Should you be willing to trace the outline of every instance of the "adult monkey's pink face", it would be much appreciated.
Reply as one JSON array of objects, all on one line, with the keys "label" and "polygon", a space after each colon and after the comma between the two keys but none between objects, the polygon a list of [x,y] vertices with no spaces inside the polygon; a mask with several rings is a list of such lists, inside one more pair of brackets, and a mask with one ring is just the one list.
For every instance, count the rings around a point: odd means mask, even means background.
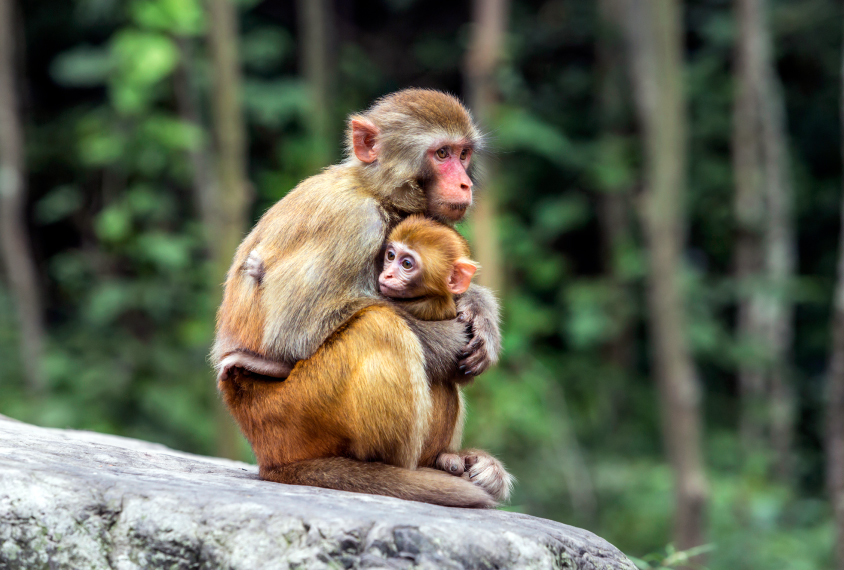
[{"label": "adult monkey's pink face", "polygon": [[473,192],[473,183],[468,173],[468,169],[472,157],[473,147],[466,141],[445,141],[430,148],[427,153],[430,170],[434,172],[434,179],[430,181],[431,187],[427,189],[429,204],[429,214],[437,218],[444,218],[451,221],[458,221],[463,218],[468,208],[472,204]]},{"label": "adult monkey's pink face", "polygon": [[[372,165],[375,170],[394,168],[401,172],[397,177],[398,181],[417,180],[420,191],[424,191],[427,215],[450,224],[462,220],[473,201],[473,182],[469,174],[469,168],[477,142],[472,129],[466,128],[467,134],[449,134],[447,129],[439,129],[435,132],[419,134],[414,126],[406,128],[408,132],[404,139],[397,142],[401,137],[394,134],[387,136],[371,121],[363,117],[351,118],[352,149],[356,158],[365,164]],[[391,145],[401,146],[400,150],[388,151]],[[397,126],[392,126],[391,130],[397,130]]]}]

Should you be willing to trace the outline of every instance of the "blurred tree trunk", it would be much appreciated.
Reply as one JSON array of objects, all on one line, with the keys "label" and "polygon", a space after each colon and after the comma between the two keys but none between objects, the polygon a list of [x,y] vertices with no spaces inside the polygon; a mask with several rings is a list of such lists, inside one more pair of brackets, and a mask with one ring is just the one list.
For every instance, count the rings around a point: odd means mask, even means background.
[{"label": "blurred tree trunk", "polygon": [[735,213],[738,232],[735,263],[736,276],[742,295],[738,309],[738,336],[752,346],[766,348],[769,357],[763,363],[759,357],[739,364],[739,385],[742,401],[741,434],[746,451],[757,450],[767,426],[776,458],[776,471],[781,479],[790,479],[793,404],[788,374],[793,331],[793,306],[786,293],[795,268],[795,253],[792,208],[792,191],[789,174],[783,97],[773,61],[772,44],[766,18],[767,6],[765,0],[736,0],[739,28],[736,50],[736,77],[737,91],[734,105],[733,158],[736,184]]},{"label": "blurred tree trunk", "polygon": [[[739,30],[737,36],[735,77],[736,91],[733,110],[732,156],[736,189],[734,203],[736,226],[736,243],[734,270],[740,294],[737,310],[737,338],[750,347],[762,346],[766,342],[763,315],[763,293],[760,289],[763,264],[763,244],[765,220],[763,169],[759,131],[760,113],[757,94],[762,80],[760,49],[761,35],[759,18],[755,13],[757,0],[737,0]],[[740,433],[745,452],[757,451],[765,433],[766,417],[766,381],[762,363],[750,358],[739,362],[738,381],[741,402]]]},{"label": "blurred tree trunk", "polygon": [[664,438],[668,456],[675,473],[676,513],[674,531],[675,546],[684,550],[704,543],[705,515],[708,492],[701,447],[702,428],[700,387],[688,344],[684,294],[681,287],[682,265],[681,251],[685,233],[683,210],[686,161],[686,124],[682,84],[682,38],[680,9],[677,0],[626,0],[626,28],[634,91],[643,134],[645,150],[644,191],[642,198],[642,220],[647,243],[649,260],[648,293],[654,362],[660,395]]},{"label": "blurred tree trunk", "polygon": [[300,32],[300,72],[305,78],[310,96],[311,112],[309,117],[315,152],[311,159],[313,168],[321,168],[333,161],[332,145],[334,138],[331,127],[331,96],[332,76],[329,58],[329,43],[333,26],[329,0],[297,0],[298,24]]},{"label": "blurred tree trunk", "polygon": [[41,360],[43,351],[44,333],[42,322],[42,310],[36,268],[26,228],[26,181],[23,132],[17,95],[17,86],[15,66],[15,45],[14,4],[12,0],[0,0],[0,242],[7,279],[16,307],[20,325],[21,358],[23,363],[27,388],[34,395],[44,390]]},{"label": "blurred tree trunk", "polygon": [[[495,74],[502,56],[504,34],[507,27],[509,0],[473,0],[473,23],[471,41],[464,68],[464,75],[469,106],[484,129],[489,127],[498,99]],[[504,282],[500,256],[500,245],[496,221],[497,203],[494,169],[491,164],[485,178],[486,190],[477,201],[471,216],[474,256],[481,266],[477,281],[496,292],[501,292]]]},{"label": "blurred tree trunk", "polygon": [[[826,417],[827,482],[834,514],[836,533],[836,570],[844,570],[844,199],[842,199],[841,214],[841,226],[839,242],[837,281],[834,298],[833,331],[833,343],[828,374],[828,395]],[[844,46],[842,46],[841,62],[840,125],[842,137],[841,158],[844,167]]]},{"label": "blurred tree trunk", "polygon": [[[191,167],[193,195],[197,211],[202,221],[207,249],[216,263],[216,252],[217,246],[214,228],[217,221],[215,206],[219,202],[218,190],[211,166],[212,162],[206,140],[202,139],[187,153]],[[178,112],[180,119],[200,132],[204,132],[198,108],[193,69],[195,64],[193,58],[191,38],[177,38],[181,58],[181,62],[174,75],[174,88]]]},{"label": "blurred tree trunk", "polygon": [[[597,40],[597,55],[599,78],[599,109],[601,125],[600,146],[603,159],[612,162],[621,150],[625,136],[624,130],[627,126],[624,71],[623,62],[623,43],[620,36],[620,0],[599,0],[598,7],[600,18]],[[628,298],[630,292],[625,279],[620,270],[619,258],[632,242],[630,180],[621,178],[603,177],[600,182],[598,217],[601,236],[604,271],[608,276],[619,300]],[[629,371],[633,366],[635,338],[627,303],[618,302],[614,304],[615,311],[612,317],[618,328],[618,333],[607,345],[606,350],[609,361],[620,370]]]},{"label": "blurred tree trunk", "polygon": [[[793,189],[790,176],[784,97],[773,60],[772,43],[768,26],[763,24],[763,87],[760,100],[763,161],[765,166],[767,220],[764,251],[766,272],[771,284],[771,294],[766,309],[768,321],[768,343],[772,351],[772,361],[770,375],[771,425],[771,442],[776,455],[776,472],[781,481],[789,481],[793,475],[792,441],[793,437],[794,395],[790,380],[794,311],[793,303],[790,298],[789,286],[796,268],[796,249],[793,213]],[[765,12],[760,9],[760,21],[766,24]]]},{"label": "blurred tree trunk", "polygon": [[[211,215],[214,240],[212,271],[213,282],[219,286],[223,283],[234,254],[248,227],[248,211],[251,200],[250,189],[246,176],[246,137],[241,102],[241,78],[238,52],[237,15],[235,7],[231,0],[208,0],[209,18],[209,40],[211,51],[214,80],[211,99],[216,147],[217,176],[218,186]],[[234,423],[220,404],[218,408],[219,412],[218,454],[225,457],[238,457],[238,433]]]}]

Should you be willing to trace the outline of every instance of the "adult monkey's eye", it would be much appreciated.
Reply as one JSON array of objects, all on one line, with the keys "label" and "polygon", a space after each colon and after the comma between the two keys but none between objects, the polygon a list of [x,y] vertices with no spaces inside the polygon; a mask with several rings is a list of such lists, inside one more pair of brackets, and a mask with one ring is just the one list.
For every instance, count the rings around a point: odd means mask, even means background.
[{"label": "adult monkey's eye", "polygon": [[401,263],[402,267],[407,270],[409,270],[413,267],[413,263],[412,262],[409,258],[405,258]]},{"label": "adult monkey's eye", "polygon": [[443,159],[447,158],[448,155],[448,151],[446,147],[445,147],[438,149],[436,152],[438,158]]},{"label": "adult monkey's eye", "polygon": [[460,160],[465,160],[468,156],[468,149],[464,148],[461,153],[460,156]]},{"label": "adult monkey's eye", "polygon": [[394,251],[392,250],[388,250],[386,256],[387,260],[390,261],[394,260],[396,256]]}]

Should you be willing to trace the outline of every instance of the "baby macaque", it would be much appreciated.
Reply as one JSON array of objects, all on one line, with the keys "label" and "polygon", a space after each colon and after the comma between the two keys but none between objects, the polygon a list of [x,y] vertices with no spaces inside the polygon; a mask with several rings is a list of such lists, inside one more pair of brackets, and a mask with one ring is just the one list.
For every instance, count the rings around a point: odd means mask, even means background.
[{"label": "baby macaque", "polygon": [[389,235],[384,254],[384,266],[378,280],[380,292],[415,317],[422,320],[443,320],[456,318],[457,310],[453,295],[463,294],[470,286],[472,277],[479,266],[469,258],[469,248],[465,239],[453,229],[423,216],[410,216],[396,226]]},{"label": "baby macaque", "polygon": [[[380,293],[419,320],[442,320],[456,318],[457,310],[454,295],[459,295],[468,290],[473,276],[480,266],[470,258],[469,244],[457,231],[450,227],[419,215],[406,218],[391,231],[385,247],[383,269],[378,279]],[[451,424],[453,441],[450,449],[442,450],[433,461],[437,468],[456,475],[469,471],[495,482],[493,488],[506,497],[513,479],[502,470],[495,469],[497,460],[487,454],[457,453],[465,410],[458,386],[466,380],[455,378],[452,383],[431,385],[432,393],[445,409],[457,407],[458,412]]]}]

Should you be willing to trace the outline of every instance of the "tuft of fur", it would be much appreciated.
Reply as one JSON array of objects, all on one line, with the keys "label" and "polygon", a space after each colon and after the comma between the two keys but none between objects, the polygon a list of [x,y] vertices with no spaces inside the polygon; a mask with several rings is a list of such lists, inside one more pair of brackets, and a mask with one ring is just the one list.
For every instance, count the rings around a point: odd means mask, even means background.
[{"label": "tuft of fur", "polygon": [[275,378],[286,378],[290,373],[292,368],[289,364],[268,359],[258,355],[243,351],[237,351],[225,355],[217,366],[217,381],[228,379],[229,375],[234,373],[235,369],[241,369],[243,374],[257,374]]},{"label": "tuft of fur", "polygon": [[248,256],[246,262],[244,263],[243,270],[246,274],[253,278],[258,285],[262,284],[265,273],[265,269],[263,261],[257,251],[253,250]]}]

